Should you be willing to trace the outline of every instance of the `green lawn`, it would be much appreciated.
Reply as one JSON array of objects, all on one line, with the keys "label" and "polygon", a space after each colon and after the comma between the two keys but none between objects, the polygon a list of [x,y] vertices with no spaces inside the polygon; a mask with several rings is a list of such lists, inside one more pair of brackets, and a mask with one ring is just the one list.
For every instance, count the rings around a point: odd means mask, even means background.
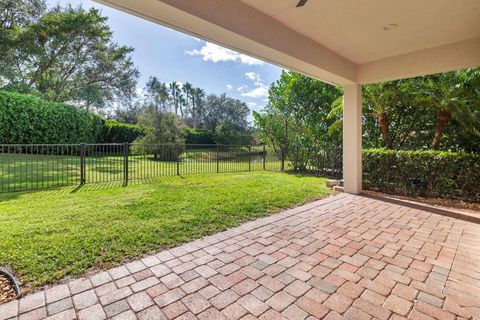
[{"label": "green lawn", "polygon": [[[0,193],[5,192],[53,188],[76,185],[80,184],[80,158],[76,156],[44,155],[38,154],[0,154]],[[187,150],[182,155],[181,162],[155,161],[152,155],[130,156],[128,161],[129,173],[129,180],[136,180],[149,179],[168,176],[195,174],[215,173],[220,172],[265,171],[280,171],[280,161],[269,152],[264,165],[262,157],[257,155],[250,157],[246,155],[235,156],[229,159],[222,157],[223,153],[219,153],[220,160],[215,159],[216,154],[211,152],[200,152],[196,150]],[[121,182],[124,178],[123,156],[89,156],[86,160],[86,183],[111,182]],[[292,168],[288,162],[285,169]]]},{"label": "green lawn", "polygon": [[7,266],[16,272],[27,287],[32,288],[55,282],[69,275],[78,276],[93,268],[106,268],[148,253],[175,246],[237,225],[244,221],[249,220],[324,197],[332,193],[325,185],[325,179],[320,177],[267,172],[246,172],[188,176],[182,177],[166,177],[159,181],[146,184],[132,184],[127,187],[118,186],[94,185],[78,188],[74,187],[33,193],[14,193],[0,194],[0,266]]}]

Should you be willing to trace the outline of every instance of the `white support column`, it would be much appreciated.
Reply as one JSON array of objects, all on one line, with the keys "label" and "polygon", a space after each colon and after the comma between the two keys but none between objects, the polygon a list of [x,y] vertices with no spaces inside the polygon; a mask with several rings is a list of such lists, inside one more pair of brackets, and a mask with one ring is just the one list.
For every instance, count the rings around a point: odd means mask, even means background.
[{"label": "white support column", "polygon": [[361,192],[362,188],[362,103],[362,86],[357,84],[353,85],[344,86],[344,95],[343,100],[344,104],[343,115],[343,165],[344,191],[348,193],[357,194]]}]

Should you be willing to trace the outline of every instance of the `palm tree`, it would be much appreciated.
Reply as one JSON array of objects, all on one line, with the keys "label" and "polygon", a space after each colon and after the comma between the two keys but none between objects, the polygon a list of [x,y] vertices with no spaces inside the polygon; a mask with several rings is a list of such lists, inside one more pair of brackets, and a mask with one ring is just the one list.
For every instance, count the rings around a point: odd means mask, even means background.
[{"label": "palm tree", "polygon": [[475,116],[475,110],[480,110],[480,90],[473,84],[479,81],[480,75],[480,69],[469,69],[464,71],[450,72],[425,77],[421,84],[421,101],[427,105],[436,109],[436,122],[435,131],[432,143],[432,149],[438,149],[446,126],[453,120],[457,121],[461,125],[464,130],[470,131],[477,135],[480,135],[476,128],[480,120]]},{"label": "palm tree", "polygon": [[[383,141],[386,148],[392,149],[392,142],[390,136],[388,106],[392,93],[384,83],[373,85],[365,87],[363,98],[363,107],[367,110],[377,119]],[[339,132],[343,124],[343,96],[341,96],[332,103],[332,109],[327,116],[327,119],[338,119],[329,128],[328,132],[331,136],[335,132]]]},{"label": "palm tree", "polygon": [[393,142],[390,135],[390,130],[389,105],[392,101],[393,96],[398,95],[397,87],[391,83],[382,83],[374,85],[367,86],[364,91],[364,103],[372,116],[377,119],[378,124],[384,144],[387,149],[393,149]]},{"label": "palm tree", "polygon": [[169,84],[170,94],[171,99],[174,107],[174,111],[175,115],[178,115],[178,108],[179,106],[178,101],[178,97],[180,92],[180,88],[178,83],[174,81]]},{"label": "palm tree", "polygon": [[182,89],[184,93],[185,97],[185,118],[187,117],[190,110],[189,111],[190,102],[192,102],[192,93],[193,87],[191,83],[187,82],[183,85]]},{"label": "palm tree", "polygon": [[177,95],[177,99],[180,113],[180,117],[183,121],[184,117],[184,110],[186,106],[187,103],[184,95],[183,95],[180,90]]},{"label": "palm tree", "polygon": [[[397,135],[391,132],[391,115],[397,113],[396,108],[401,108],[412,103],[411,99],[416,95],[412,92],[413,88],[409,80],[401,80],[397,81],[387,82],[365,86],[362,97],[363,112],[370,115],[376,120],[384,146],[388,149],[393,149],[401,144],[396,141]],[[343,112],[343,95],[332,102],[332,109],[326,119],[338,119],[330,127],[328,133],[332,135],[339,132],[343,124],[342,116]]]},{"label": "palm tree", "polygon": [[166,103],[168,99],[168,90],[165,84],[161,82],[155,77],[150,77],[150,78],[146,85],[146,89],[150,102],[154,104],[157,112],[164,112],[166,108]]},{"label": "palm tree", "polygon": [[203,100],[205,97],[205,93],[203,89],[199,88],[193,88],[192,91],[192,108],[193,128],[197,128],[199,123],[198,123],[200,118],[203,113]]}]

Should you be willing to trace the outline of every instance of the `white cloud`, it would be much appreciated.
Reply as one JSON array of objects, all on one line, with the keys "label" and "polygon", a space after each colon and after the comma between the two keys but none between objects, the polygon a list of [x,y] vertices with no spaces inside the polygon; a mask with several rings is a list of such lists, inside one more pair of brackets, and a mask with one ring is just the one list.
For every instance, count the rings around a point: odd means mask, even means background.
[{"label": "white cloud", "polygon": [[249,91],[239,94],[244,97],[256,98],[267,97],[268,95],[268,87],[264,85],[261,86]]},{"label": "white cloud", "polygon": [[191,50],[184,52],[188,55],[197,56],[202,56],[203,61],[211,61],[215,63],[222,61],[231,61],[240,62],[249,65],[260,65],[264,63],[264,62],[257,59],[234,51],[217,45],[212,43],[206,42],[204,46],[198,50],[198,49]]},{"label": "white cloud", "polygon": [[261,82],[261,80],[260,75],[254,72],[248,72],[244,74],[246,75],[245,76],[249,79],[256,82],[257,84],[257,82]]},{"label": "white cloud", "polygon": [[238,86],[237,91],[241,93],[246,91],[248,88],[248,86],[247,85],[243,85],[239,87]]},{"label": "white cloud", "polygon": [[256,87],[254,89],[247,91],[248,86],[243,86],[238,88],[238,91],[241,92],[241,96],[253,98],[258,98],[267,97],[268,95],[268,86],[264,83],[259,74],[258,74],[254,72],[248,72],[244,74],[247,78],[253,81]]},{"label": "white cloud", "polygon": [[227,91],[231,91],[233,88],[231,84],[228,84],[226,85]]}]

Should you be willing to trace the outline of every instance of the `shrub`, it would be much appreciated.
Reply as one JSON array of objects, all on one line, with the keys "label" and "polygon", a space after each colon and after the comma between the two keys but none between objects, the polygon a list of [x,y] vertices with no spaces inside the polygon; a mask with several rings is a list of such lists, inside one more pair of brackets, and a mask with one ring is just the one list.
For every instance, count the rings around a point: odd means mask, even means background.
[{"label": "shrub", "polygon": [[372,189],[387,193],[418,196],[454,198],[480,202],[480,154],[476,153],[431,151],[399,151],[380,149],[365,149],[363,153],[363,189]]},{"label": "shrub", "polygon": [[130,154],[134,156],[144,156],[151,159],[155,161],[159,161],[176,162],[181,160],[181,156],[185,151],[185,144],[180,144],[166,143],[164,144],[133,144],[130,148]]},{"label": "shrub", "polygon": [[102,118],[94,114],[85,111],[77,107],[59,103],[49,102],[32,96],[9,92],[0,91],[0,143],[5,144],[42,144],[93,143],[101,140],[104,133],[104,122]]},{"label": "shrub", "polygon": [[186,144],[215,144],[214,136],[210,131],[206,130],[199,129],[193,128],[189,128],[185,130],[186,136],[185,135],[186,140]]},{"label": "shrub", "polygon": [[107,120],[105,123],[105,134],[102,142],[109,143],[124,143],[126,142],[131,143],[139,137],[143,135],[143,130],[140,126],[132,124],[123,123],[112,120]]},{"label": "shrub", "polygon": [[298,171],[306,171],[309,162],[312,156],[313,147],[308,143],[303,143],[303,141],[295,141],[289,148],[288,152],[287,157],[290,161],[293,167],[293,170]]},{"label": "shrub", "polygon": [[343,162],[342,155],[342,146],[337,146],[328,144],[323,146],[313,148],[309,163],[313,169],[325,176],[338,179],[341,179],[343,174],[342,172],[343,170],[342,166]]}]

